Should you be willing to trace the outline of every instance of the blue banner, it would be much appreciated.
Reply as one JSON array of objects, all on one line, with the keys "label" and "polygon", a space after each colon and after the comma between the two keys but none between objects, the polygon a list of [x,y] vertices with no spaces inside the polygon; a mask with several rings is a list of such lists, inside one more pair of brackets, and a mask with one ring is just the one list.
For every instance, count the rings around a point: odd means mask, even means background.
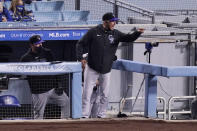
[{"label": "blue banner", "polygon": [[78,40],[88,31],[84,29],[82,30],[27,30],[18,30],[2,31],[0,33],[0,41],[28,41],[31,36],[36,34],[41,36],[43,40]]}]

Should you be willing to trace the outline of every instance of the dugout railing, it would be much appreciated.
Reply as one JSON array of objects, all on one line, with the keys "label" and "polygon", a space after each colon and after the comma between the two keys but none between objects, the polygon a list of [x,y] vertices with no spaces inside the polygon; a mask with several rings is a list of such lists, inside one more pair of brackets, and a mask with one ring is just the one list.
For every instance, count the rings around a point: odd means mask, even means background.
[{"label": "dugout railing", "polygon": [[[41,86],[38,84],[43,84],[43,80],[47,86],[52,86],[56,84],[55,82],[60,83],[62,84],[60,85],[68,86],[67,89],[66,93],[69,97],[70,103],[69,108],[70,106],[69,118],[80,118],[81,116],[81,103],[82,105],[81,98],[82,85],[81,83],[82,79],[81,72],[82,71],[81,67],[81,63],[77,62],[45,62],[33,63],[29,62],[31,63],[0,63],[0,75],[2,76],[0,82],[2,90],[0,94],[1,96],[12,95],[16,97],[19,101],[20,106],[16,107],[17,106],[3,106],[1,102],[0,103],[0,113],[1,119],[13,118],[22,119],[33,119],[32,106],[24,106],[30,104],[31,100],[28,101],[28,99],[31,99],[31,93],[29,93],[29,89],[28,89],[27,85],[31,85],[29,84],[34,82],[35,86]],[[48,110],[49,110],[53,108],[53,110],[56,103],[48,103],[52,105],[52,107],[48,108]],[[7,103],[12,103],[11,99],[7,99]],[[55,112],[50,112],[53,114],[49,114],[52,116],[57,115],[53,113]],[[50,117],[50,119],[54,119],[52,118],[59,119],[56,117]],[[58,79],[56,76],[60,76],[61,78],[62,79]],[[40,79],[32,79],[32,77],[37,78],[37,77]],[[26,81],[30,78],[31,76],[31,80]],[[55,76],[54,80],[52,76]],[[25,116],[24,113],[28,113]],[[22,91],[24,93],[21,95]],[[43,79],[40,78],[45,78]],[[7,92],[6,90],[7,87]]]}]

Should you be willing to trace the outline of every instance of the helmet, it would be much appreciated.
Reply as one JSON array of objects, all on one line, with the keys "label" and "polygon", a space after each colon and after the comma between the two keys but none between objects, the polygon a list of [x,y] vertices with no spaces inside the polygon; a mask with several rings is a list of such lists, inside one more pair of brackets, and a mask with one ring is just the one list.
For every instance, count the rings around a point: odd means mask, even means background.
[{"label": "helmet", "polygon": [[40,35],[32,35],[34,36],[30,37],[29,42],[32,44],[39,44],[43,42],[45,42],[41,39]]},{"label": "helmet", "polygon": [[0,96],[0,107],[20,107],[21,106],[18,100],[15,96],[9,95],[2,95],[4,96]]}]

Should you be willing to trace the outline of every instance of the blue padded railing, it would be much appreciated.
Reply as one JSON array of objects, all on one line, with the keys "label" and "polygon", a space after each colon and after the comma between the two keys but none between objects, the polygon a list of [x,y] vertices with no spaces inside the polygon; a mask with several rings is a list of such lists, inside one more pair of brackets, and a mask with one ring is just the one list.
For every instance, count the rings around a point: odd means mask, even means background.
[{"label": "blue padded railing", "polygon": [[114,63],[112,68],[115,69],[119,70],[128,71],[140,73],[144,73],[153,75],[162,76],[162,66],[158,65],[151,64],[140,62],[125,60],[118,60]]},{"label": "blue padded railing", "polygon": [[157,77],[155,76],[172,77],[184,77],[197,76],[197,67],[195,66],[163,66],[159,65],[151,64],[126,60],[118,60],[116,61],[115,61],[112,68],[115,69],[119,70],[128,71],[146,74],[145,77],[145,108],[144,106],[145,114],[143,114],[147,117],[149,117],[156,118],[157,102]]},{"label": "blue padded railing", "polygon": [[149,74],[158,76],[169,77],[184,77],[197,76],[197,67],[195,66],[165,66],[153,64],[151,64],[140,62],[125,60],[117,60],[113,65],[113,67],[111,68],[121,70],[134,72],[141,73]]},{"label": "blue padded railing", "polygon": [[197,76],[197,67],[195,66],[166,66],[168,67],[164,66],[166,67],[162,67],[162,76],[167,77],[184,77]]},{"label": "blue padded railing", "polygon": [[[47,62],[36,62],[38,63],[30,62],[26,62],[22,63],[0,63],[0,72],[3,74],[22,75],[58,75],[68,73],[72,73],[72,81],[71,86],[72,84],[71,92],[72,102],[71,107],[71,114],[72,118],[80,118],[82,114],[82,90],[82,72],[81,63],[79,62],[64,62],[55,64]],[[3,101],[2,102],[4,105]]]},{"label": "blue padded railing", "polygon": [[48,2],[37,1],[36,3],[35,1],[36,11],[48,12],[61,11],[65,10],[64,9],[64,1],[46,1]]}]

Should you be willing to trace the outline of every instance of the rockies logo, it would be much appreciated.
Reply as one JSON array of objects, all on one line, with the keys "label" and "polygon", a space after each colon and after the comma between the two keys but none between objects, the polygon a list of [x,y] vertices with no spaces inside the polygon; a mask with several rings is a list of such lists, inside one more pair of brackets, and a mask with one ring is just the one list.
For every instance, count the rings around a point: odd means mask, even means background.
[{"label": "rockies logo", "polygon": [[109,35],[108,38],[110,42],[110,44],[113,44],[114,43],[114,39],[113,35]]}]

